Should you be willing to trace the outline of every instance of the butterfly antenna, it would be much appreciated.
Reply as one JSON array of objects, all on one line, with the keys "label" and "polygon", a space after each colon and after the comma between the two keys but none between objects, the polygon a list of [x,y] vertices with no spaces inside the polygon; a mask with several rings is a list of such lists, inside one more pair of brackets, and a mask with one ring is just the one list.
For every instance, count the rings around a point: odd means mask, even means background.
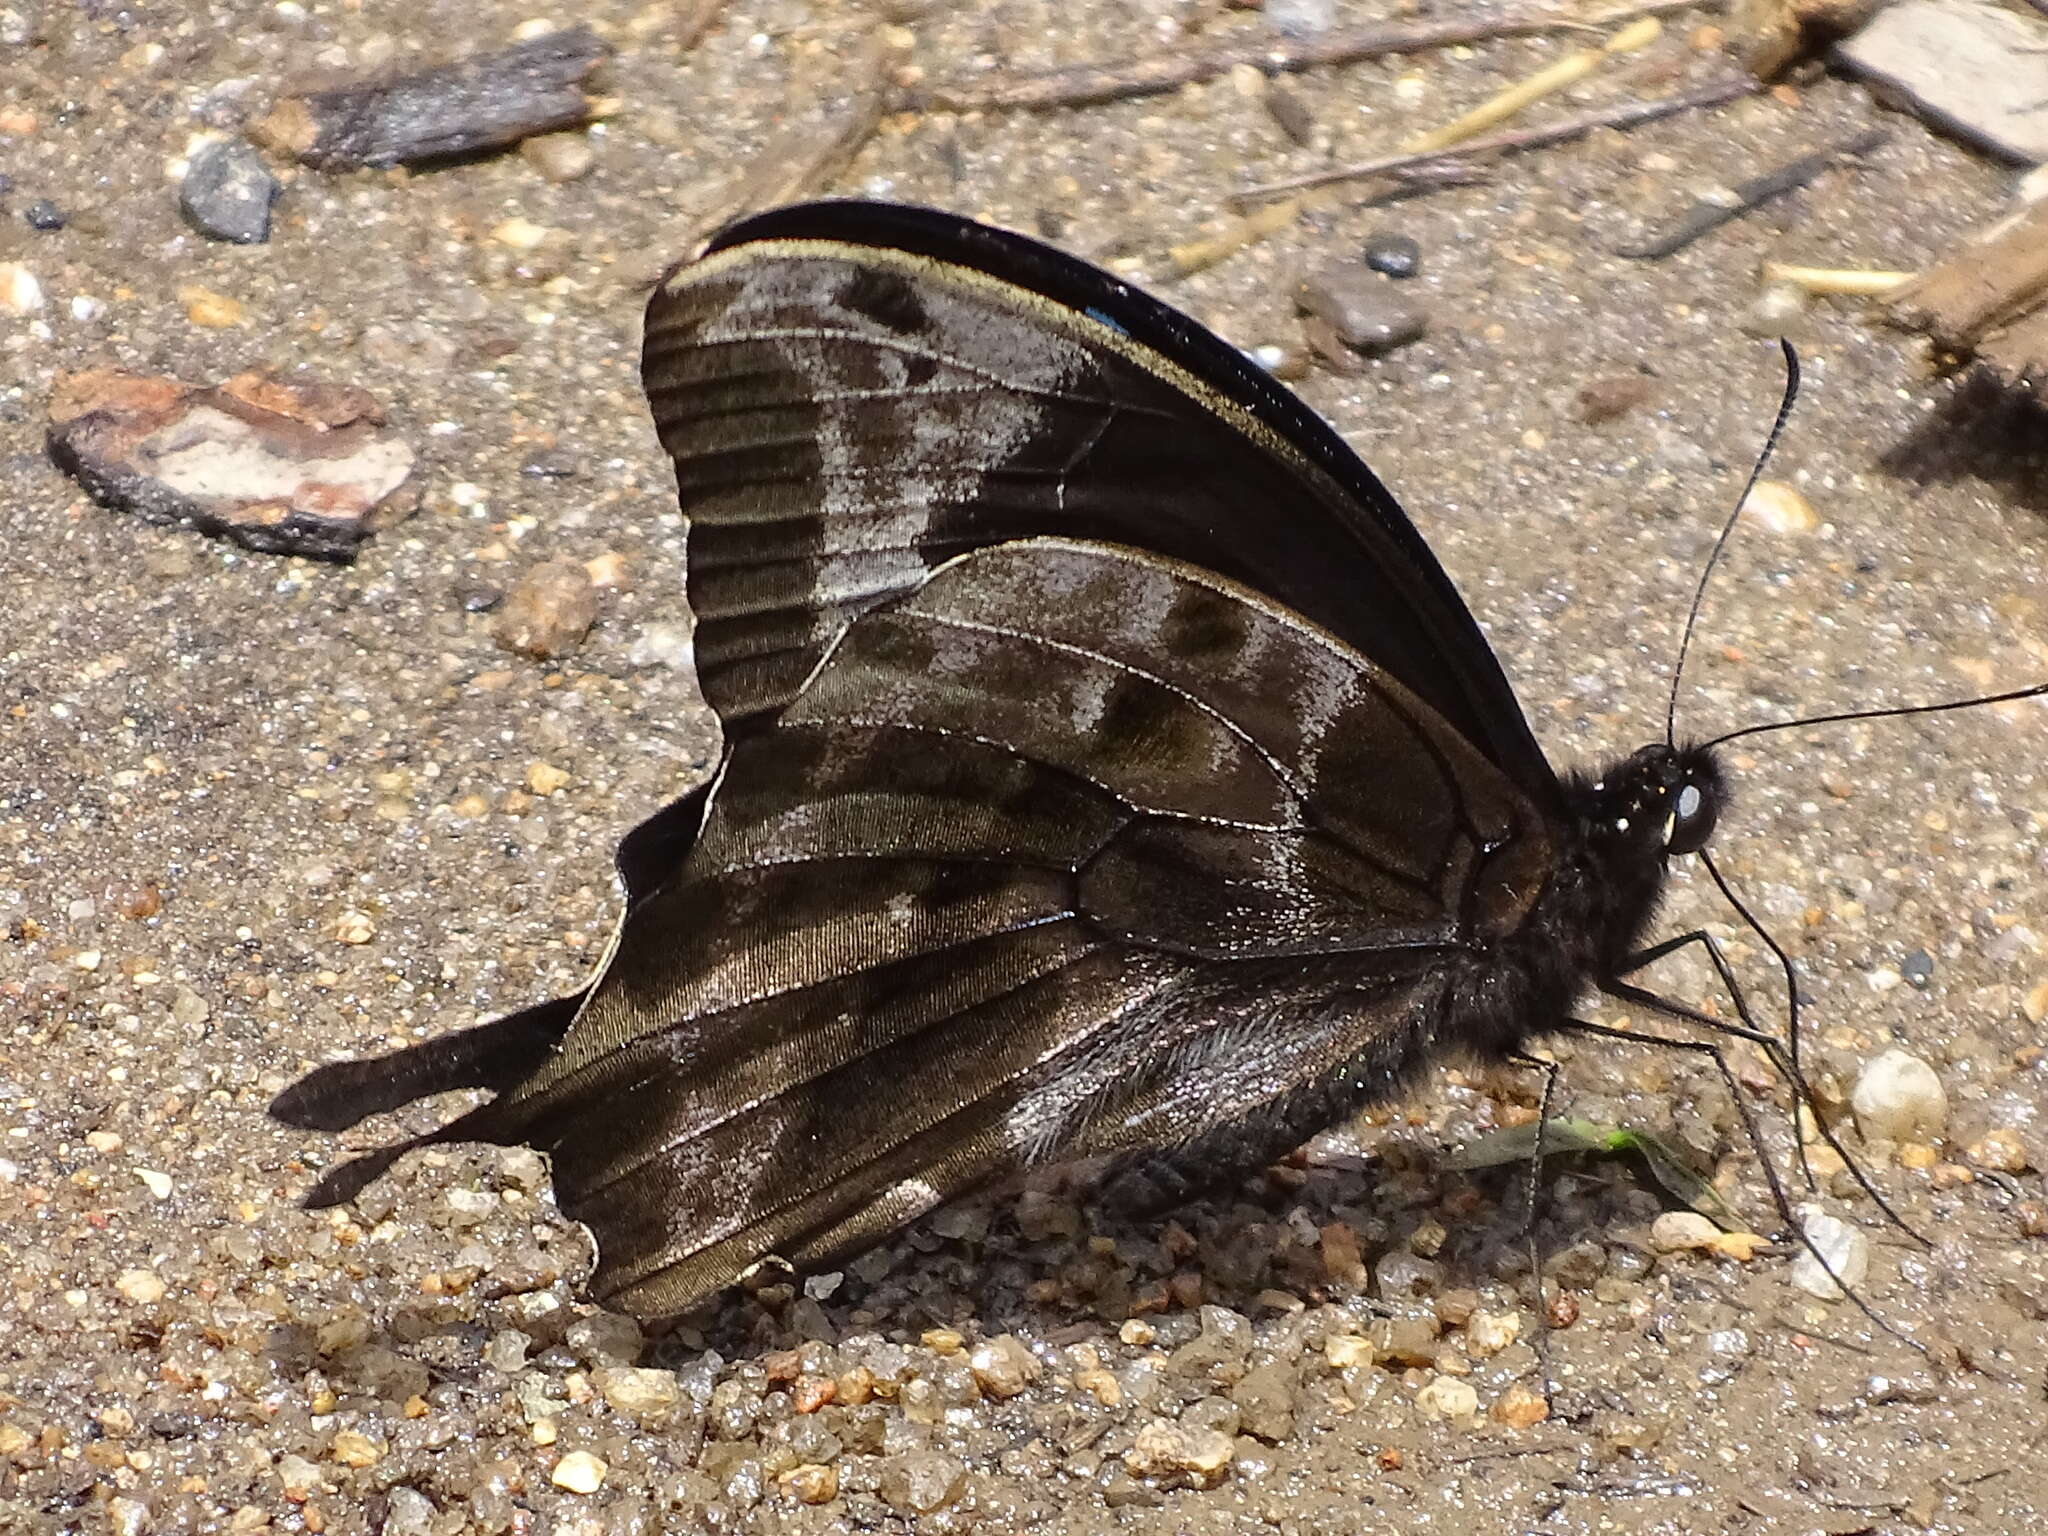
[{"label": "butterfly antenna", "polygon": [[1690,605],[1673,669],[1667,709],[1666,744],[1675,746],[1675,716],[1685,665],[1708,584],[1740,517],[1743,508],[1767,466],[1790,415],[1799,391],[1801,373],[1797,351],[1789,340],[1780,337],[1786,372],[1786,383],[1776,417],[1744,487],[1723,524],[1700,573]]},{"label": "butterfly antenna", "polygon": [[1782,730],[1847,722],[1881,720],[1934,714],[2048,696],[2048,682],[2000,693],[1913,705],[1877,708],[1786,719],[1739,728],[1712,739],[1705,746],[1718,747],[1739,739]]}]

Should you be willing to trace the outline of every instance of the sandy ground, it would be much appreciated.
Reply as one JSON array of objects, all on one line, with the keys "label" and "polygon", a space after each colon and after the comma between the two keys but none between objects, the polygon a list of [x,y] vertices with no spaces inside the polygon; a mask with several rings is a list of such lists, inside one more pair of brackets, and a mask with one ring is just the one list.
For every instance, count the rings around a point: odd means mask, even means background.
[{"label": "sandy ground", "polygon": [[[1492,1412],[1543,1381],[1532,1300],[1515,1285],[1519,1175],[1449,1172],[1444,1140],[1527,1110],[1534,1085],[1446,1075],[1412,1113],[1357,1130],[1364,1163],[1256,1180],[1165,1225],[1110,1229],[1046,1191],[942,1214],[808,1297],[736,1298],[644,1344],[582,1302],[588,1238],[556,1216],[535,1158],[464,1150],[414,1158],[349,1211],[296,1208],[315,1172],[388,1127],[333,1142],[271,1126],[262,1105],[309,1063],[450,1030],[579,984],[616,914],[608,862],[617,835],[703,771],[716,741],[677,651],[683,533],[635,384],[640,289],[775,133],[829,101],[882,22],[930,79],[1169,49],[1269,25],[1207,3],[894,6],[737,0],[687,56],[664,39],[671,7],[599,0],[581,9],[618,46],[591,172],[560,184],[514,154],[421,174],[294,174],[268,245],[231,249],[183,226],[169,169],[210,121],[233,125],[303,74],[447,55],[530,19],[518,5],[7,2],[0,6],[2,260],[33,270],[46,304],[0,333],[0,1531],[779,1531],[2022,1532],[2044,1522],[2048,1242],[2026,1236],[2048,1154],[2037,990],[2048,977],[2047,711],[2037,706],[1763,737],[1735,756],[1739,797],[1717,840],[1727,870],[1798,956],[1820,1063],[1838,1078],[1895,1044],[1935,1065],[1952,1103],[1944,1139],[1864,1152],[1885,1195],[1935,1243],[1918,1251],[1833,1180],[1830,1209],[1866,1224],[1870,1304],[1925,1354],[1789,1284],[1789,1252],[1739,1265],[1647,1249],[1655,1191],[1623,1165],[1551,1170],[1541,1235],[1578,1318],[1550,1336],[1553,1417],[1517,1428]],[[1299,344],[1293,284],[1385,228],[1420,241],[1430,335],[1350,379],[1318,369],[1301,386],[1394,485],[1481,615],[1556,759],[1595,760],[1654,736],[1683,603],[1777,399],[1776,350],[1740,329],[1762,257],[1911,269],[2005,205],[2007,174],[1830,82],[1505,163],[1494,180],[1373,211],[1340,206],[1171,292],[1237,342]],[[1913,344],[1845,303],[1803,321],[1809,386],[1775,469],[1817,512],[1810,532],[1744,531],[1716,579],[1680,718],[1687,729],[2036,681],[2048,668],[2040,430],[1931,375]],[[374,391],[419,451],[423,510],[344,567],[256,555],[93,505],[43,455],[42,408],[60,371],[108,360],[208,381],[257,365],[307,366]],[[1057,237],[1096,258],[1147,257],[1206,228],[1233,186],[1322,163],[1282,135],[1252,79],[1043,115],[892,117],[833,189],[933,202]],[[1525,40],[1312,73],[1295,85],[1339,159],[1381,151],[1555,56],[1558,41]],[[1720,1082],[1681,1056],[1560,1044],[1573,1111],[1670,1133],[1769,1231],[1770,1204]],[[1694,195],[1883,118],[1892,136],[1870,160],[1654,266],[1608,252]],[[508,655],[477,608],[541,558],[614,556],[629,572],[584,646],[552,665]],[[1215,1432],[1230,1460],[1208,1474],[1149,1475],[1163,1428]],[[1682,878],[1672,923],[1708,922],[1778,1014],[1759,951]],[[1583,386],[1644,375],[1649,401],[1600,426],[1580,419]],[[2035,1169],[1973,1177],[1965,1148],[2002,1127]],[[1693,80],[1726,64],[1686,47],[1689,14],[1645,57]],[[524,262],[491,234],[514,216],[562,233]],[[240,325],[193,324],[191,284],[238,302]],[[1661,983],[1706,998],[1710,977],[1674,962]],[[46,198],[69,223],[34,230],[21,210]]]}]

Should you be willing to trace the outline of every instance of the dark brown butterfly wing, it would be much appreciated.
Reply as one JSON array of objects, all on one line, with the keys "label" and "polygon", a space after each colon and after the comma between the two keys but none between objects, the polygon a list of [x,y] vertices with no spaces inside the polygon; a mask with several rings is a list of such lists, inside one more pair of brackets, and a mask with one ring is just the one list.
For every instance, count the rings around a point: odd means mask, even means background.
[{"label": "dark brown butterfly wing", "polygon": [[1234,584],[1133,551],[1034,540],[975,553],[855,622],[776,721],[735,744],[698,841],[674,876],[630,914],[608,967],[544,1067],[461,1124],[464,1136],[531,1143],[553,1154],[558,1199],[599,1238],[598,1292],[636,1313],[676,1311],[729,1282],[767,1251],[810,1262],[856,1248],[990,1174],[1047,1158],[1191,1146],[1212,1161],[1282,1151],[1347,1104],[1385,1093],[1409,1066],[1443,952],[1492,939],[1521,921],[1548,851],[1534,812],[1478,752],[1362,657]]},{"label": "dark brown butterfly wing", "polygon": [[1367,469],[1323,421],[1241,355],[1158,301],[1040,243],[926,209],[825,202],[776,211],[728,230],[707,257],[676,271],[648,303],[642,374],[690,523],[688,585],[701,683],[731,735],[787,703],[849,618],[918,586],[935,566],[967,550],[1022,537],[1063,536],[1126,544],[1231,577],[1318,624],[1368,657],[1501,766],[1544,810],[1556,809],[1556,782],[1486,641],[1419,535]]}]

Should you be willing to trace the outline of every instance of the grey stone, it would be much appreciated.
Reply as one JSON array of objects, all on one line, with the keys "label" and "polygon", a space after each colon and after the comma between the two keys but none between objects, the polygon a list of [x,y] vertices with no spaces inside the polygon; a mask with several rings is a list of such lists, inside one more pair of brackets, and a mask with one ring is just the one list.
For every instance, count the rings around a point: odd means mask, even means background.
[{"label": "grey stone", "polygon": [[1882,10],[1866,27],[1836,47],[1838,61],[1906,102],[1932,124],[2002,156],[2025,163],[2048,162],[2048,23],[1978,0],[1900,0]]},{"label": "grey stone", "polygon": [[179,190],[180,209],[196,229],[212,238],[238,244],[260,244],[269,240],[271,208],[281,189],[259,152],[242,140],[224,140],[207,145],[192,156]]}]

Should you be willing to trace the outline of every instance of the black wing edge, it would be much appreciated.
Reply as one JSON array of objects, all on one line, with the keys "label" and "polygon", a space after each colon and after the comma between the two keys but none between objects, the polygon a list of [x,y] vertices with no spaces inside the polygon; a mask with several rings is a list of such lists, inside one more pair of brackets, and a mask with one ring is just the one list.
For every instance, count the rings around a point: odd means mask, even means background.
[{"label": "black wing edge", "polygon": [[702,255],[766,240],[822,240],[895,250],[980,271],[1094,318],[1149,348],[1239,404],[1344,490],[1370,517],[1428,588],[1431,606],[1451,622],[1456,652],[1434,658],[1453,672],[1476,707],[1480,742],[1528,794],[1557,796],[1557,781],[1497,658],[1462,597],[1421,535],[1383,483],[1325,419],[1251,359],[1179,310],[1087,261],[1029,237],[931,207],[855,199],[828,199],[790,205],[735,221],[713,235]]},{"label": "black wing edge", "polygon": [[[588,988],[382,1056],[320,1065],[278,1094],[267,1107],[270,1118],[299,1129],[342,1133],[368,1118],[440,1093],[481,1088],[501,1094],[535,1072],[562,1041],[587,996]],[[699,833],[718,774],[713,775],[630,830],[621,841],[615,860],[629,912],[657,890],[679,864]],[[303,1199],[304,1207],[318,1209],[347,1202],[409,1152],[425,1145],[489,1138],[481,1114],[488,1104],[437,1129],[347,1160],[325,1173]]]}]

